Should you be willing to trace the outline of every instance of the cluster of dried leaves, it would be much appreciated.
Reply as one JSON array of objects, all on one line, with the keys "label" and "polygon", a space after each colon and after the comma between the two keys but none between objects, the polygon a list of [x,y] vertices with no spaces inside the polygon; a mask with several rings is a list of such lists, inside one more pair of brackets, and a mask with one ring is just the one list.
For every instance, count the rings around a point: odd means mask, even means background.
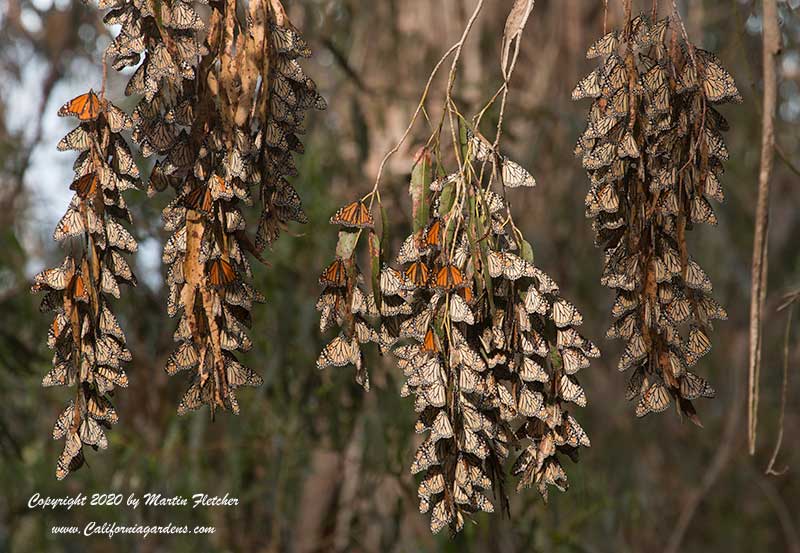
[{"label": "cluster of dried leaves", "polygon": [[644,15],[629,19],[624,29],[611,31],[590,47],[586,58],[601,58],[600,66],[577,85],[572,99],[593,98],[586,129],[575,148],[593,185],[586,197],[586,216],[592,218],[597,244],[605,250],[602,284],[617,290],[608,336],[628,341],[618,366],[620,371],[632,370],[626,395],[629,400],[637,399],[636,416],[666,410],[674,397],[678,412],[699,424],[692,399],[715,396],[712,386],[690,370],[710,349],[711,320],[727,318],[725,310],[711,297],[712,285],[706,273],[688,253],[686,232],[698,224],[717,224],[709,199],[723,201],[720,179],[728,153],[721,135],[729,126],[714,104],[742,101],[733,80],[713,54],[694,47],[682,33],[682,23],[676,18],[653,21]]},{"label": "cluster of dried leaves", "polygon": [[[181,315],[174,338],[180,344],[167,363],[166,372],[192,371],[191,383],[178,408],[179,415],[205,404],[239,412],[234,390],[240,386],[259,386],[262,378],[236,361],[235,350],[246,351],[252,346],[246,330],[250,325],[252,303],[265,300],[250,284],[252,273],[248,254],[263,262],[262,251],[275,240],[289,221],[306,222],[299,196],[285,177],[297,175],[291,152],[304,150],[296,134],[302,132],[305,110],[326,107],[312,80],[305,75],[296,59],[311,56],[307,45],[288,20],[279,0],[213,2],[201,11],[208,12],[207,25],[191,3],[181,0],[154,4],[146,0],[117,0],[100,4],[111,9],[104,20],[123,27],[106,52],[117,70],[139,64],[129,81],[125,94],[142,95],[133,113],[133,136],[144,157],[157,156],[148,190],[151,195],[172,186],[177,196],[162,212],[166,230],[173,232],[164,249],[163,262],[168,265],[169,315]],[[247,232],[245,207],[253,205],[252,190],[259,191],[260,215],[255,240]]]},{"label": "cluster of dried leaves", "polygon": [[54,350],[53,369],[43,378],[42,385],[75,387],[75,396],[58,418],[52,433],[54,439],[65,439],[65,446],[57,464],[56,477],[61,479],[84,464],[83,445],[105,450],[108,443],[103,429],[117,422],[118,416],[109,398],[115,386],[126,387],[129,382],[121,364],[132,360],[123,332],[111,308],[108,296],[120,297],[120,283],[135,285],[136,280],[123,254],[137,251],[137,242],[122,224],[133,222],[121,192],[139,186],[139,173],[126,142],[119,133],[131,128],[131,121],[123,111],[90,90],[64,105],[59,112],[60,116],[77,116],[81,123],[60,141],[58,150],[76,150],[80,153],[74,165],[75,178],[70,187],[75,193],[65,214],[56,226],[53,239],[65,244],[69,252],[61,266],[45,270],[35,276],[32,291],[45,293],[40,310],[56,312],[48,334],[48,346]]},{"label": "cluster of dried leaves", "polygon": [[[377,342],[383,352],[392,352],[407,379],[401,395],[415,395],[416,432],[428,434],[416,451],[411,471],[423,474],[418,491],[421,512],[431,512],[431,531],[436,532],[447,526],[458,532],[471,512],[495,510],[489,492],[506,507],[504,463],[515,449],[519,451],[511,473],[519,478],[518,489],[534,485],[546,500],[549,485],[564,491],[568,486],[560,455],[577,460],[578,448],[590,446],[589,438],[569,411],[568,403],[584,406],[587,398],[574,375],[600,352],[575,329],[583,322],[575,306],[562,298],[554,281],[533,264],[533,251],[513,222],[504,197],[492,189],[500,181],[502,189],[536,184],[527,170],[497,152],[496,147],[462,123],[457,171],[448,175],[435,150],[422,149],[412,173],[414,232],[406,238],[392,266],[386,264],[386,231],[382,244],[373,230],[373,217],[362,199],[340,209],[330,222],[342,225],[336,259],[319,277],[324,288],[317,305],[321,313],[321,331],[334,327],[340,330],[319,356],[318,367],[355,365],[357,381],[369,386],[361,344]],[[368,230],[372,291],[368,292],[356,262],[355,249],[363,230]]]}]

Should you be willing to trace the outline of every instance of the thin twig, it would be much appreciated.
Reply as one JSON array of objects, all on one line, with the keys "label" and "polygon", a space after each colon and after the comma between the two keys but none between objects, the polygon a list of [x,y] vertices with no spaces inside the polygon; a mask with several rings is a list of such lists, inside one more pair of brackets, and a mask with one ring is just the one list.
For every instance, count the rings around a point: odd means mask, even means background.
[{"label": "thin twig", "polygon": [[783,441],[785,416],[788,391],[789,344],[791,333],[791,329],[794,307],[794,302],[793,300],[781,307],[788,307],[788,311],[786,327],[784,339],[783,358],[783,368],[781,398],[778,435],[772,455],[764,474],[769,475],[780,476],[784,474],[788,471],[788,467],[778,470],[775,469],[775,464]]},{"label": "thin twig", "polygon": [[776,60],[780,45],[780,35],[776,0],[763,0],[763,75],[764,87],[762,121],[761,161],[759,174],[751,280],[750,329],[750,344],[748,374],[748,450],[751,455],[755,454],[757,432],[762,335],[763,312],[766,295],[766,282],[768,259],[768,241],[770,182],[773,165],[775,140],[774,123],[777,100],[777,87]]}]

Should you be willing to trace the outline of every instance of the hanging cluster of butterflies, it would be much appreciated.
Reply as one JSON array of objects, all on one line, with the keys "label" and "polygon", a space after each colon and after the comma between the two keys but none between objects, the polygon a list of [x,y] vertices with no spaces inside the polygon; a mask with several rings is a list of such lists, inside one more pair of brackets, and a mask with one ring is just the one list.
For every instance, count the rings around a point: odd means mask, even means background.
[{"label": "hanging cluster of butterflies", "polygon": [[48,333],[48,345],[54,352],[52,370],[42,379],[43,386],[66,386],[75,389],[75,396],[58,418],[52,434],[54,440],[65,439],[64,449],[57,463],[56,476],[61,479],[84,464],[83,445],[104,450],[108,444],[104,430],[117,422],[118,416],[109,398],[116,386],[126,387],[128,382],[122,364],[131,360],[123,332],[111,308],[109,297],[120,298],[120,284],[136,285],[136,280],[124,255],[137,251],[137,243],[123,224],[133,222],[121,192],[139,186],[139,173],[126,142],[118,133],[131,128],[131,121],[123,111],[90,90],[66,103],[58,112],[59,116],[75,116],[81,123],[60,141],[57,149],[78,151],[79,155],[74,165],[75,177],[69,189],[76,191],[65,214],[57,224],[53,237],[70,251],[60,266],[45,270],[35,276],[32,291],[45,293],[40,310],[56,313]]},{"label": "hanging cluster of butterflies", "polygon": [[[425,182],[424,200],[427,217],[404,241],[393,264],[380,266],[372,214],[360,200],[341,208],[330,221],[344,227],[337,259],[323,271],[319,282],[325,286],[318,303],[321,330],[340,329],[318,358],[318,367],[355,365],[357,382],[368,385],[361,344],[377,342],[383,352],[392,352],[407,379],[400,394],[415,396],[416,432],[428,434],[416,452],[411,471],[423,474],[418,491],[420,512],[430,512],[432,533],[447,527],[458,532],[472,512],[494,512],[496,500],[505,506],[502,466],[513,450],[519,451],[511,473],[519,477],[518,489],[534,485],[546,500],[549,486],[567,490],[567,476],[561,464],[562,453],[577,461],[578,448],[591,445],[585,432],[570,412],[569,403],[584,407],[587,398],[575,375],[600,351],[576,330],[583,320],[574,305],[561,297],[556,283],[532,263],[532,251],[514,225],[504,197],[491,189],[498,176],[506,186],[534,186],[535,180],[525,169],[497,152],[485,138],[464,129],[464,169],[449,175],[431,165],[424,172],[442,176]],[[367,291],[355,259],[355,242],[363,230],[368,230],[373,270],[373,294]],[[355,240],[342,240],[348,233],[355,233]]]},{"label": "hanging cluster of butterflies", "polygon": [[[310,56],[310,49],[289,22],[279,1],[250,1],[244,18],[226,7],[226,2],[210,4],[207,25],[189,1],[160,2],[155,13],[147,1],[131,0],[100,3],[110,9],[105,22],[122,26],[107,53],[116,69],[139,64],[128,83],[125,94],[141,96],[133,114],[133,137],[144,157],[156,156],[147,191],[151,195],[171,187],[177,195],[162,212],[166,230],[172,233],[164,248],[162,259],[168,267],[166,279],[169,287],[168,314],[181,316],[174,337],[179,345],[166,364],[168,374],[190,370],[190,385],[178,407],[179,415],[208,403],[213,413],[217,407],[239,413],[235,388],[261,385],[261,378],[238,362],[233,352],[249,350],[251,342],[245,330],[250,326],[252,304],[265,300],[249,283],[252,277],[248,254],[263,262],[262,252],[289,220],[306,222],[298,194],[284,177],[297,175],[291,152],[303,150],[295,134],[303,131],[304,111],[312,107],[326,107],[312,80],[303,73],[296,58]],[[253,205],[252,189],[260,191],[263,212],[255,241],[248,236],[244,207]]]},{"label": "hanging cluster of butterflies", "polygon": [[700,358],[710,351],[711,320],[727,318],[725,310],[711,297],[712,281],[688,252],[685,233],[697,224],[717,224],[710,200],[723,201],[720,179],[728,154],[721,133],[729,129],[726,120],[714,107],[718,103],[742,101],[733,79],[715,56],[681,39],[678,25],[668,19],[653,21],[642,14],[628,22],[622,30],[613,30],[588,48],[587,59],[600,58],[600,66],[578,84],[572,94],[573,99],[592,98],[587,127],[575,147],[592,184],[586,199],[586,216],[592,219],[597,244],[604,249],[603,285],[617,290],[608,337],[623,339],[628,343],[617,368],[630,373],[626,397],[636,401],[636,416],[667,410],[674,398],[679,413],[700,424],[691,400],[716,395],[711,385],[691,370]]},{"label": "hanging cluster of butterflies", "polygon": [[[263,146],[258,153],[257,164],[265,170],[260,182],[261,202],[261,212],[256,237],[256,246],[260,250],[273,243],[291,220],[305,224],[307,219],[297,192],[287,179],[298,175],[292,153],[304,153],[304,147],[297,135],[305,132],[305,113],[311,109],[324,110],[328,105],[318,92],[315,82],[305,74],[298,60],[311,57],[311,51],[306,42],[292,25],[278,2],[270,2],[270,18],[265,24],[270,47],[256,52],[264,57],[256,57],[255,61],[270,68],[269,74],[261,76],[268,85],[259,90],[255,97],[255,120],[263,130]],[[259,23],[258,15],[254,14],[250,21]]]}]

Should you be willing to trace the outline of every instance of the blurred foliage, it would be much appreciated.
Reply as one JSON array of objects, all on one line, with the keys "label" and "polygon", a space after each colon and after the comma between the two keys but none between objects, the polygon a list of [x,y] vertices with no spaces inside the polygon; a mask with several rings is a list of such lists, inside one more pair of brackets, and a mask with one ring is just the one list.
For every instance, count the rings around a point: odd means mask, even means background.
[{"label": "blurred foliage", "polygon": [[[50,361],[45,341],[48,318],[38,313],[38,299],[28,294],[29,280],[35,269],[60,257],[49,237],[67,185],[68,172],[49,167],[51,156],[37,148],[60,139],[55,113],[62,101],[101,81],[95,61],[107,39],[97,9],[77,2],[6,0],[0,11],[0,237],[0,388],[0,487],[0,551],[194,551],[493,551],[661,551],[688,504],[699,500],[680,551],[797,551],[800,504],[798,378],[793,370],[780,465],[791,469],[779,478],[763,476],[777,428],[785,315],[775,313],[782,293],[800,283],[798,174],[789,164],[800,165],[800,22],[791,2],[781,4],[784,38],[778,143],[770,242],[771,251],[759,446],[755,459],[746,455],[743,420],[750,248],[758,162],[760,46],[758,4],[745,0],[679,2],[694,42],[716,51],[738,80],[745,104],[723,109],[735,131],[726,136],[731,154],[719,227],[694,232],[692,248],[716,284],[716,296],[729,310],[730,320],[716,325],[717,346],[701,368],[717,386],[718,398],[698,404],[704,431],[668,413],[637,421],[623,398],[624,378],[613,368],[618,344],[602,341],[612,294],[598,285],[601,260],[582,212],[587,180],[572,151],[585,111],[569,101],[569,90],[591,64],[583,59],[583,49],[602,32],[602,1],[539,0],[527,25],[508,107],[504,147],[538,178],[535,192],[508,196],[542,268],[552,274],[585,315],[584,331],[607,353],[584,377],[590,404],[579,415],[594,443],[580,464],[567,467],[573,488],[543,505],[534,491],[512,498],[513,523],[499,515],[483,516],[456,538],[430,537],[424,517],[416,512],[414,479],[406,470],[417,436],[412,435],[413,401],[397,396],[402,377],[378,356],[371,360],[373,391],[363,394],[348,371],[318,372],[313,365],[322,341],[316,327],[317,271],[333,257],[336,232],[326,221],[337,207],[369,190],[381,157],[403,132],[430,69],[441,54],[460,37],[472,0],[420,1],[311,0],[291,2],[292,16],[318,54],[308,68],[332,107],[311,120],[298,185],[311,223],[293,228],[267,256],[272,266],[256,270],[255,283],[269,301],[254,311],[252,351],[243,360],[265,377],[264,387],[243,393],[241,416],[221,415],[212,423],[206,410],[177,419],[173,409],[184,383],[163,373],[175,323],[166,317],[160,265],[152,261],[165,237],[158,218],[167,196],[150,201],[134,190],[128,197],[143,247],[135,268],[142,283],[115,304],[135,358],[128,371],[132,385],[114,398],[120,417],[106,453],[88,456],[88,467],[58,483],[51,472],[59,451],[48,435],[64,401],[63,390],[39,387]],[[458,103],[473,108],[499,87],[499,42],[511,0],[499,0],[485,9],[464,52]],[[28,497],[116,492],[141,494],[152,491],[168,496],[201,493],[239,497],[235,508],[86,508],[42,512],[27,509]],[[210,537],[57,537],[50,533],[51,525],[82,525],[91,520],[121,523],[215,525],[218,532]],[[417,144],[412,140],[390,163],[382,194],[396,221],[411,219],[407,185]],[[610,2],[609,27],[620,22],[621,2]],[[120,79],[112,75],[110,97],[121,98]],[[431,98],[439,98],[444,82],[436,82]],[[430,116],[437,122],[439,105],[432,101]],[[408,234],[405,228],[391,230],[394,238]],[[710,484],[707,470],[720,464]],[[797,362],[796,332],[791,362]]]}]

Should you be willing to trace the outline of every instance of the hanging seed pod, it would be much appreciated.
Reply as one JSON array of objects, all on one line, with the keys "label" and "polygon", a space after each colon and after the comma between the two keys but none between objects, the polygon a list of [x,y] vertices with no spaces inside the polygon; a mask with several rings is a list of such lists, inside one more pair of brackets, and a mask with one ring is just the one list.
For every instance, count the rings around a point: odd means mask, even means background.
[{"label": "hanging seed pod", "polygon": [[[292,26],[278,0],[257,0],[238,6],[235,0],[210,4],[208,23],[204,23],[190,2],[179,1],[159,4],[159,14],[153,13],[149,2],[116,2],[106,20],[122,24],[122,30],[107,52],[117,68],[143,61],[129,81],[126,93],[143,95],[134,112],[133,136],[145,157],[157,156],[148,187],[150,195],[172,186],[177,196],[163,211],[164,226],[172,234],[165,245],[162,260],[168,265],[169,315],[180,315],[175,340],[180,344],[167,363],[168,374],[191,370],[190,385],[178,408],[179,415],[208,403],[213,413],[217,407],[239,412],[234,390],[241,386],[259,386],[263,379],[237,361],[234,351],[246,351],[252,346],[246,330],[250,325],[252,304],[265,300],[250,284],[252,273],[248,255],[263,262],[263,247],[277,238],[279,227],[290,220],[305,222],[299,195],[284,177],[296,174],[290,152],[303,150],[295,134],[303,131],[303,113],[311,107],[325,107],[312,80],[305,75],[295,59],[311,56],[307,45]],[[244,208],[253,205],[252,189],[260,191],[262,213],[255,238],[248,234]],[[240,21],[239,7],[246,9],[245,22]]]},{"label": "hanging seed pod", "polygon": [[691,400],[716,394],[707,381],[690,370],[710,349],[711,320],[727,318],[725,311],[711,296],[711,280],[687,250],[686,232],[699,223],[717,224],[710,200],[723,201],[720,179],[728,154],[721,135],[729,126],[714,104],[742,101],[733,80],[714,55],[696,48],[681,36],[677,19],[652,21],[643,14],[630,20],[622,30],[608,33],[589,48],[587,58],[601,58],[600,66],[578,84],[572,94],[573,99],[592,98],[587,127],[575,146],[592,185],[586,197],[586,216],[592,219],[597,243],[605,251],[602,284],[618,291],[607,336],[627,341],[618,369],[631,372],[626,397],[636,401],[636,416],[666,410],[674,398],[679,413],[700,424]]},{"label": "hanging seed pod", "polygon": [[337,325],[341,331],[323,350],[317,366],[355,364],[359,383],[367,380],[360,345],[370,341],[393,353],[407,380],[400,394],[415,396],[416,431],[428,435],[416,451],[411,470],[422,475],[418,491],[420,512],[431,512],[431,530],[435,533],[446,527],[458,532],[472,513],[494,511],[496,502],[506,505],[502,468],[512,449],[522,449],[511,472],[519,477],[518,489],[534,485],[546,500],[549,485],[566,491],[568,478],[561,465],[560,453],[576,459],[578,447],[589,447],[588,437],[568,410],[567,404],[586,405],[586,397],[574,374],[600,352],[576,331],[583,320],[573,305],[560,297],[557,285],[532,263],[532,250],[517,228],[502,196],[491,190],[495,174],[506,187],[535,186],[534,178],[521,166],[496,152],[484,137],[465,131],[463,169],[432,181],[432,174],[445,174],[438,166],[435,171],[430,153],[423,151],[412,174],[414,232],[405,239],[392,267],[384,264],[376,275],[384,251],[375,251],[373,233],[369,233],[374,282],[378,286],[376,303],[365,290],[353,256],[360,232],[374,223],[368,206],[358,200],[340,209],[330,221],[341,226],[338,259],[323,272],[320,282],[326,286],[317,307],[322,311],[321,331]]},{"label": "hanging seed pod", "polygon": [[66,103],[57,114],[79,118],[80,124],[58,143],[58,150],[77,150],[79,155],[74,165],[75,177],[70,187],[75,193],[66,212],[57,225],[53,237],[57,242],[68,243],[70,251],[61,266],[45,270],[35,276],[32,291],[45,293],[40,310],[56,312],[48,334],[48,346],[54,350],[53,368],[43,379],[42,386],[66,386],[75,388],[75,396],[58,418],[52,433],[53,439],[65,439],[65,446],[57,464],[56,477],[61,479],[84,464],[83,445],[104,450],[108,444],[104,430],[117,422],[118,417],[109,397],[115,386],[127,387],[128,381],[122,365],[132,359],[123,334],[108,297],[120,298],[120,284],[136,285],[136,280],[124,256],[137,250],[137,243],[123,224],[133,222],[121,192],[139,186],[139,174],[126,143],[118,133],[131,128],[131,121],[123,111],[90,90]]}]

